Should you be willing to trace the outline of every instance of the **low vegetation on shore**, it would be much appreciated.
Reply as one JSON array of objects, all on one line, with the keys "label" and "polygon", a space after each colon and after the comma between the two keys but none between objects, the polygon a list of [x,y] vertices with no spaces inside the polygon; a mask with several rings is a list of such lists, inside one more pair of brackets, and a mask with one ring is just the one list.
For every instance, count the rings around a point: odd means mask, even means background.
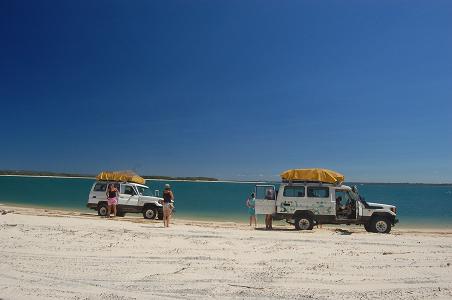
[{"label": "low vegetation on shore", "polygon": [[[80,177],[93,178],[97,175],[90,174],[70,173],[58,172],[38,171],[16,170],[0,170],[0,175],[5,175],[28,176],[47,176],[70,177]],[[171,180],[180,180],[203,181],[218,181],[218,179],[209,177],[173,177],[169,176],[151,175],[144,175],[143,178],[148,179]]]}]

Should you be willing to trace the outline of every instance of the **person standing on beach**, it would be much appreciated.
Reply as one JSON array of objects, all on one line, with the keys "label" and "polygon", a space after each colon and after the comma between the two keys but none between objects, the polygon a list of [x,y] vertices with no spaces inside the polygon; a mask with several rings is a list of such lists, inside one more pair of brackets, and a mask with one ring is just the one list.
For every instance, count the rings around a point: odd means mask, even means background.
[{"label": "person standing on beach", "polygon": [[[265,219],[266,229],[268,230],[272,230],[272,214],[266,214]],[[274,191],[271,189],[267,189],[265,199],[268,200],[275,200],[275,198]]]},{"label": "person standing on beach", "polygon": [[111,210],[113,210],[113,216],[115,217],[117,213],[116,204],[117,206],[118,200],[119,192],[116,187],[112,184],[110,184],[108,188],[106,193],[107,197],[108,204],[107,213],[107,218],[110,218],[111,216]]},{"label": "person standing on beach", "polygon": [[248,209],[250,225],[251,227],[254,220],[254,225],[256,228],[257,224],[255,210],[255,195],[253,192],[250,197],[247,200],[246,204],[248,208]]},{"label": "person standing on beach", "polygon": [[173,206],[174,197],[173,193],[169,184],[165,184],[165,189],[163,193],[163,213],[164,227],[169,227],[170,220],[172,212]]}]

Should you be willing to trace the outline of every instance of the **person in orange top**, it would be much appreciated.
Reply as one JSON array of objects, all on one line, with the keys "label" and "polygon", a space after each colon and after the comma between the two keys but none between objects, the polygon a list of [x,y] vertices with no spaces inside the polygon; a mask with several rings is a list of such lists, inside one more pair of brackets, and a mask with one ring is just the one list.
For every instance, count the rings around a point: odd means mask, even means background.
[{"label": "person in orange top", "polygon": [[164,223],[164,227],[169,227],[172,211],[174,207],[173,203],[174,201],[174,195],[169,184],[165,184],[165,189],[163,193],[163,213],[164,219],[163,217]]}]

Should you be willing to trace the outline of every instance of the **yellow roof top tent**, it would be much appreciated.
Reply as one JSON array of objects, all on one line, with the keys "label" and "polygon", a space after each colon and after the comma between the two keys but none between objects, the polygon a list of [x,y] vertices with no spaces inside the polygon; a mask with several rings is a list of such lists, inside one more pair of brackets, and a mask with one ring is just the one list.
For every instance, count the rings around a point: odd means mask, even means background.
[{"label": "yellow roof top tent", "polygon": [[288,181],[305,181],[322,182],[336,184],[341,184],[345,179],[344,175],[334,171],[326,169],[316,168],[310,169],[292,169],[285,171],[281,174],[281,179]]},{"label": "yellow roof top tent", "polygon": [[145,184],[145,179],[141,177],[132,171],[106,171],[99,173],[96,177],[97,180],[113,181],[128,182],[132,182],[140,184]]}]

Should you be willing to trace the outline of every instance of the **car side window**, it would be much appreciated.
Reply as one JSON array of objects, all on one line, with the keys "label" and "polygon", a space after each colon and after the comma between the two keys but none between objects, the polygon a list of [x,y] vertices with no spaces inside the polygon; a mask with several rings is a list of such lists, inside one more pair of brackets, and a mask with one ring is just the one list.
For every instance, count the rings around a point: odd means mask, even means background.
[{"label": "car side window", "polygon": [[327,187],[308,187],[307,189],[307,193],[308,197],[319,198],[328,198],[329,196],[329,188]]},{"label": "car side window", "polygon": [[134,190],[132,186],[125,186],[124,189],[124,194],[132,195],[136,195],[135,194]]},{"label": "car side window", "polygon": [[93,189],[93,191],[100,192],[105,192],[107,187],[107,183],[96,183],[96,184]]},{"label": "car side window", "polygon": [[303,186],[286,186],[284,189],[283,196],[286,197],[305,197],[305,187]]}]

